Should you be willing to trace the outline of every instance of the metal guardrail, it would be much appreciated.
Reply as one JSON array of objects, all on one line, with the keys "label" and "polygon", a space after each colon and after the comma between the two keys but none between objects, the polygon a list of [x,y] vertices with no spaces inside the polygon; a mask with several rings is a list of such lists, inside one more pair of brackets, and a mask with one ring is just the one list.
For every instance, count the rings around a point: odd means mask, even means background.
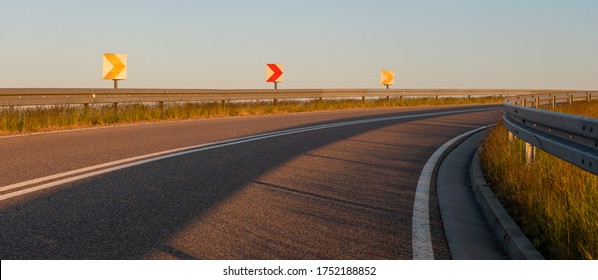
[{"label": "metal guardrail", "polygon": [[598,100],[598,92],[580,92],[558,93],[552,92],[541,94],[522,96],[507,99],[503,104],[504,113],[503,118],[505,125],[510,132],[524,141],[583,169],[594,174],[598,175],[598,119],[555,112],[538,109],[542,106],[556,106],[563,103],[572,103],[578,101],[587,101]]},{"label": "metal guardrail", "polygon": [[146,102],[199,102],[261,100],[348,98],[397,97],[409,97],[426,96],[430,97],[449,96],[468,96],[472,97],[489,96],[514,96],[528,94],[535,94],[546,91],[539,90],[487,89],[359,89],[281,89],[277,90],[255,89],[223,90],[197,89],[83,89],[54,89],[0,88],[0,107],[15,106],[86,104],[123,103]]}]

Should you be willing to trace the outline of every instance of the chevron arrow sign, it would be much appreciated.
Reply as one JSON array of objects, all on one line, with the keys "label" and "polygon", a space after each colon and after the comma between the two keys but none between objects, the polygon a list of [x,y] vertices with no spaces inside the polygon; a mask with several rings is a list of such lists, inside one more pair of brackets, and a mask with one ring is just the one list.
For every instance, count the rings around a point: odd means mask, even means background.
[{"label": "chevron arrow sign", "polygon": [[394,84],[394,71],[388,70],[382,70],[381,73],[380,80],[380,84],[385,85],[390,85]]},{"label": "chevron arrow sign", "polygon": [[103,80],[122,80],[127,79],[127,71],[126,67],[127,61],[127,54],[103,53]]},{"label": "chevron arrow sign", "polygon": [[283,65],[281,64],[266,64],[266,82],[272,82],[274,83],[283,82]]}]

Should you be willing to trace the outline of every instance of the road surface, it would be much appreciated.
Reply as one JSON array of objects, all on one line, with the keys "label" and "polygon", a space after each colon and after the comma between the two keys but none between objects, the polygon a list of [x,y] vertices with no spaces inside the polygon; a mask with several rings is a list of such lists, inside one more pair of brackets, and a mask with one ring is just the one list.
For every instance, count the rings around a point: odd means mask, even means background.
[{"label": "road surface", "polygon": [[[0,138],[0,226],[2,233],[0,248],[0,259],[412,259],[412,224],[414,194],[423,166],[436,149],[453,137],[478,127],[496,122],[502,114],[498,105],[353,110],[168,122],[86,129]],[[450,259],[434,194],[432,188],[430,221],[435,259]]]}]

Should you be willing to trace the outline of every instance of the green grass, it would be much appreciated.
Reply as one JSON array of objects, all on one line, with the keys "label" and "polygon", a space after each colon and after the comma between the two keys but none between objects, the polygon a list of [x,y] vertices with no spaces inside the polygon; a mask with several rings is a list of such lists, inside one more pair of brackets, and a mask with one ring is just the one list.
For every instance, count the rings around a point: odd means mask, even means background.
[{"label": "green grass", "polygon": [[[501,124],[491,131],[484,143],[481,158],[487,179],[499,198],[536,247],[549,259],[598,259],[598,177],[538,149],[535,160],[529,166],[524,159],[522,140],[509,141],[506,128]],[[574,114],[588,114],[592,116],[596,113],[596,103],[573,104],[572,108],[558,107],[559,111]]]},{"label": "green grass", "polygon": [[503,99],[487,97],[489,98],[413,98],[369,99],[364,101],[358,100],[331,100],[302,102],[296,101],[261,102],[245,103],[223,103],[219,102],[205,103],[166,103],[162,108],[157,104],[119,104],[116,108],[112,105],[85,106],[58,106],[15,109],[17,108],[0,108],[0,134],[26,133],[73,128],[127,123],[206,118],[216,118],[232,116],[260,115],[343,109],[432,105],[471,104],[481,104],[500,103]]}]

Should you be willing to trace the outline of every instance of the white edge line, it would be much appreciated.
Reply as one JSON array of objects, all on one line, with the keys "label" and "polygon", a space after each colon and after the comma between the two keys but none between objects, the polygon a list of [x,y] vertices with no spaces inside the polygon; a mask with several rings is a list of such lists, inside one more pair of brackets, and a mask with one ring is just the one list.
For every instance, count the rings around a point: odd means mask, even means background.
[{"label": "white edge line", "polygon": [[[0,187],[0,192],[6,191],[52,180],[82,173],[97,169],[101,169],[96,171],[75,176],[35,186],[6,194],[0,196],[1,201],[49,188],[79,180],[135,166],[165,159],[217,148],[239,144],[287,135],[329,128],[368,123],[411,118],[434,116],[497,110],[493,108],[483,108],[479,109],[474,109],[407,115],[360,120],[349,121],[305,127],[266,133],[250,136],[209,143],[175,149],[119,160],[57,174]],[[128,162],[132,162],[124,165],[118,165]]]},{"label": "white edge line", "polygon": [[424,166],[420,174],[414,199],[412,226],[412,247],[414,260],[434,260],[434,256],[431,238],[429,215],[429,195],[430,185],[434,169],[443,153],[452,145],[461,139],[493,126],[494,125],[488,125],[471,130],[453,138],[444,144],[433,153]]}]

